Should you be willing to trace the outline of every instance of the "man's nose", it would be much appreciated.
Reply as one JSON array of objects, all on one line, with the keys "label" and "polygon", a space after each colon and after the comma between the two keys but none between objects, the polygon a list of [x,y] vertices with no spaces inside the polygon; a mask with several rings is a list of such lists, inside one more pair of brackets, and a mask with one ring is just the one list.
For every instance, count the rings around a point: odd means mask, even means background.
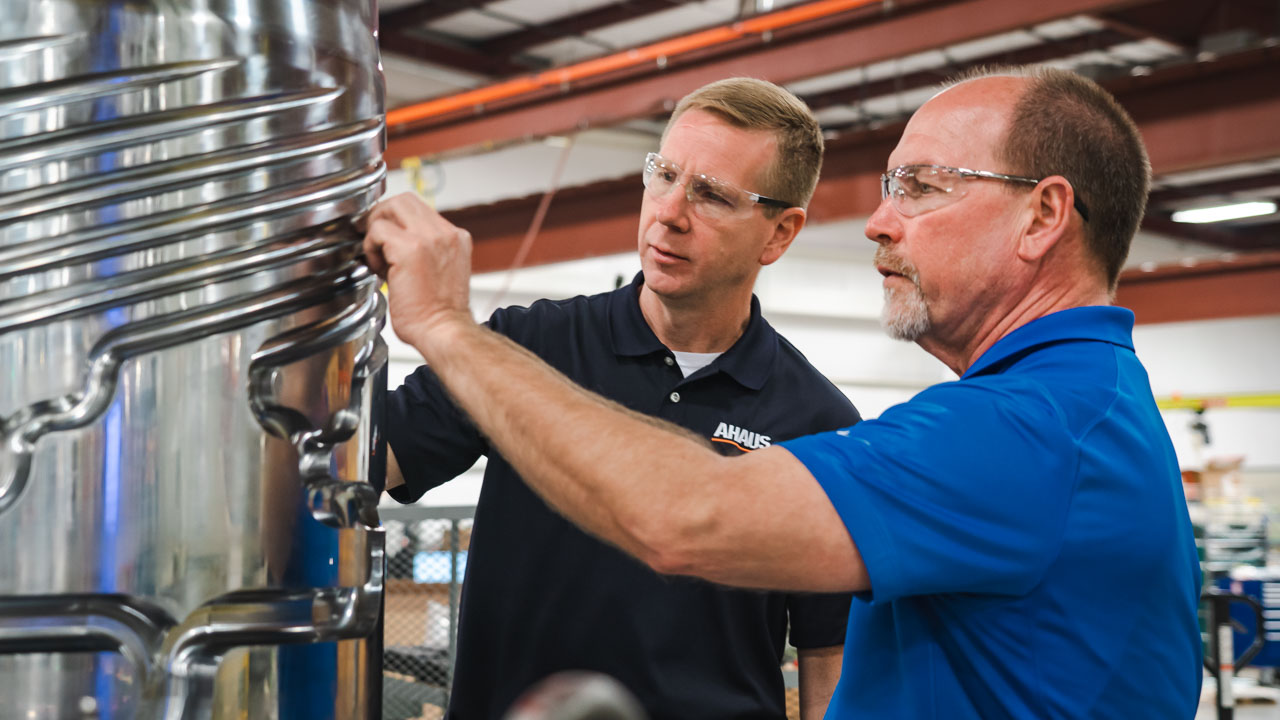
[{"label": "man's nose", "polygon": [[902,235],[902,217],[892,205],[890,198],[884,197],[866,223],[865,233],[866,237],[874,242],[881,244],[896,242],[900,240]]},{"label": "man's nose", "polygon": [[657,204],[657,219],[664,224],[682,229],[687,229],[688,216],[692,209],[693,199],[687,183],[673,183],[666,193],[654,199]]}]

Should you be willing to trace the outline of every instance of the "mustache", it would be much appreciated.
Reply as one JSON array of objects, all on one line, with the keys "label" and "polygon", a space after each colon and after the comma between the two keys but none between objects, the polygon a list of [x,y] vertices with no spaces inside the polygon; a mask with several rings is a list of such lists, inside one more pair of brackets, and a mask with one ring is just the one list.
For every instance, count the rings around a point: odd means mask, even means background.
[{"label": "mustache", "polygon": [[919,285],[918,270],[913,264],[902,258],[893,255],[882,245],[877,250],[874,257],[874,265],[886,268],[893,272],[904,276],[911,280],[915,284]]}]

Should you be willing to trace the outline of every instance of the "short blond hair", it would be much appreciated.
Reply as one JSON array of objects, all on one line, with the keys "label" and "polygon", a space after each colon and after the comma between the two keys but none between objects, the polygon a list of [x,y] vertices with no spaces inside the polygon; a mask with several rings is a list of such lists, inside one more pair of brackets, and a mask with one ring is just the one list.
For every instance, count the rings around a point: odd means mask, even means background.
[{"label": "short blond hair", "polygon": [[772,131],[777,137],[777,147],[773,161],[763,174],[763,187],[750,189],[799,207],[807,207],[816,187],[822,164],[824,145],[821,129],[810,108],[794,94],[775,84],[754,78],[734,77],[710,83],[686,95],[676,106],[663,133],[664,140],[671,127],[682,114],[690,110],[699,110],[715,114],[733,126],[744,129]]}]

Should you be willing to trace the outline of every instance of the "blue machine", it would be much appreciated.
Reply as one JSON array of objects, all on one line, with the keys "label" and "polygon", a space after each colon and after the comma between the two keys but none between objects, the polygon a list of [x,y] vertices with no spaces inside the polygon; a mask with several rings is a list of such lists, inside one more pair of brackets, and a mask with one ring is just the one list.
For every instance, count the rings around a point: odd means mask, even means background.
[{"label": "blue machine", "polygon": [[[1280,570],[1270,573],[1260,571],[1258,579],[1233,579],[1229,577],[1219,577],[1215,585],[1224,592],[1251,597],[1262,606],[1264,626],[1263,637],[1266,642],[1249,664],[1256,667],[1280,667]],[[1241,603],[1231,605],[1230,615],[1235,627],[1233,643],[1237,660],[1250,646],[1258,635],[1257,620],[1255,614],[1249,606]]]}]

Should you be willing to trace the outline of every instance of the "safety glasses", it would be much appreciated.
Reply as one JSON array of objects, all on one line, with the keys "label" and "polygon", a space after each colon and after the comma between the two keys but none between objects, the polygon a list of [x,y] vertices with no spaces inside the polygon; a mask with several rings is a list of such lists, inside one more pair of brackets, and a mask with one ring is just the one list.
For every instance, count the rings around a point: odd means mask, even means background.
[{"label": "safety glasses", "polygon": [[749,216],[756,205],[763,205],[782,208],[792,207],[791,203],[744,190],[706,174],[687,173],[673,162],[656,153],[647,153],[643,173],[643,183],[651,197],[660,198],[666,195],[677,185],[683,186],[686,198],[694,212],[706,218],[715,219],[740,219]]},{"label": "safety glasses", "polygon": [[[1039,179],[980,170],[936,165],[916,164],[899,166],[880,176],[882,199],[888,198],[897,211],[907,217],[913,217],[948,205],[967,195],[968,183],[975,180],[993,180],[1034,186],[1039,183]],[[1077,196],[1073,206],[1087,222],[1088,210]]]}]

